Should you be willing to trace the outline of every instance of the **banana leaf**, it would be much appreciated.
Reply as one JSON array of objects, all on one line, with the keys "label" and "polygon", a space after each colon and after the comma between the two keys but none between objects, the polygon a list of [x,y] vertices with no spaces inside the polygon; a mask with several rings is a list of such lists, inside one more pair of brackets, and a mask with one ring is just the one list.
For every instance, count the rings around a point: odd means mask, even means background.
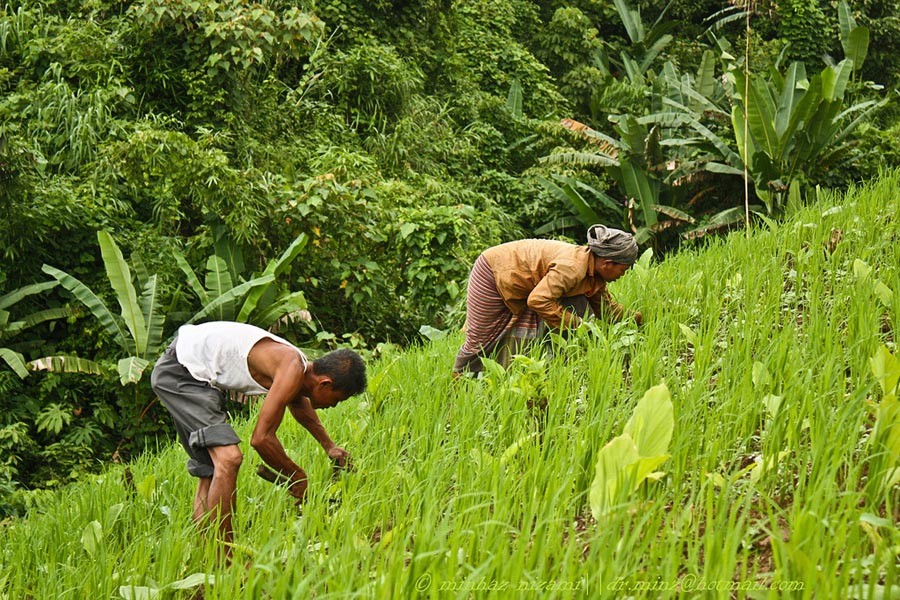
[{"label": "banana leaf", "polygon": [[[605,206],[616,214],[620,216],[624,214],[624,211],[622,203],[615,200],[603,191],[597,189],[583,182],[576,180],[567,181],[573,188],[579,188],[589,193],[600,201]],[[593,221],[589,224],[597,223],[599,221]]]},{"label": "banana leaf", "polygon": [[120,250],[109,233],[105,231],[98,231],[97,235],[109,282],[114,291],[121,310],[121,315],[131,335],[131,339],[126,338],[128,352],[138,354],[147,347],[147,327],[141,310],[137,300],[137,294],[131,278],[131,272]]},{"label": "banana leaf", "polygon": [[233,304],[235,299],[233,295],[223,300],[218,301],[235,287],[225,259],[217,255],[212,255],[207,261],[207,270],[205,280],[206,288],[212,301],[205,306],[215,306],[214,320],[231,320],[234,316]]},{"label": "banana leaf", "polygon": [[727,142],[696,119],[691,119],[687,122],[691,127],[718,150],[720,154],[731,166],[735,168],[744,166],[740,155],[734,152]]},{"label": "banana leaf", "polygon": [[847,3],[842,0],[838,4],[839,30],[842,44],[844,40],[848,39],[851,31],[858,26],[853,16]]},{"label": "banana leaf", "polygon": [[[705,50],[702,56],[700,65],[696,77],[696,96],[692,96],[698,103],[692,107],[698,111],[709,109],[712,104],[708,99],[712,97],[716,88],[715,67],[716,60],[714,53],[710,50]],[[725,112],[715,107],[720,112]]]},{"label": "banana leaf", "polygon": [[643,226],[637,228],[634,233],[634,239],[637,244],[640,245],[647,243],[653,236],[653,231],[649,227]]},{"label": "banana leaf", "polygon": [[652,208],[657,212],[667,216],[678,221],[689,223],[695,223],[696,219],[689,214],[674,207],[663,205],[657,205]]},{"label": "banana leaf", "polygon": [[800,166],[809,164],[810,165],[833,140],[839,128],[836,118],[841,104],[837,101],[823,101],[819,105],[802,130],[793,138],[797,143],[795,148],[785,148],[784,160],[790,160],[790,171],[792,172]]},{"label": "banana leaf", "polygon": [[194,271],[189,264],[183,254],[175,250],[173,253],[176,262],[186,276],[188,285],[200,301],[201,305],[206,305],[210,300],[209,295]]},{"label": "banana leaf", "polygon": [[867,28],[858,26],[846,2],[842,0],[838,4],[838,10],[840,39],[845,58],[852,60],[853,70],[857,72],[861,69],[867,55],[870,39],[870,33]]},{"label": "banana leaf", "polygon": [[[742,222],[745,218],[745,207],[734,207],[719,212],[712,216],[705,224],[684,233],[683,236],[688,239],[692,239],[701,237],[713,231]],[[762,208],[760,207],[750,207],[753,208]]]},{"label": "banana leaf", "polygon": [[641,74],[645,73],[649,69],[653,62],[670,42],[674,39],[672,35],[666,34],[657,39],[647,50],[639,65],[639,69]]},{"label": "banana leaf", "polygon": [[29,367],[35,370],[46,370],[52,372],[95,374],[103,375],[109,373],[109,368],[101,363],[74,356],[59,355],[40,358],[28,363]]},{"label": "banana leaf", "polygon": [[591,153],[585,152],[564,152],[549,155],[541,158],[540,162],[546,164],[570,164],[582,166],[606,166],[619,167],[619,161],[601,152],[595,152]]},{"label": "banana leaf", "polygon": [[[622,144],[632,155],[639,155],[643,153],[648,133],[648,128],[635,117],[631,115],[624,115],[615,117],[610,116],[610,120],[616,123],[616,128],[620,133]],[[620,163],[623,158],[620,155]]]},{"label": "banana leaf", "polygon": [[777,138],[782,139],[787,129],[796,106],[803,94],[803,90],[798,90],[797,85],[798,78],[805,78],[805,69],[803,63],[796,62],[791,64],[784,79],[780,96],[775,115],[775,130]]},{"label": "banana leaf", "polygon": [[796,104],[793,112],[790,116],[788,125],[781,137],[783,141],[781,148],[776,158],[781,161],[788,159],[791,149],[791,143],[796,140],[801,129],[804,135],[808,135],[811,130],[810,124],[815,118],[816,113],[820,110],[823,101],[821,76],[816,75],[808,84],[807,88],[800,99]]},{"label": "banana leaf", "polygon": [[588,226],[601,220],[598,214],[585,200],[577,191],[573,189],[567,184],[562,187],[553,182],[542,177],[537,177],[538,182],[556,198],[568,206],[572,210],[583,225]]},{"label": "banana leaf", "polygon": [[303,292],[298,291],[286,295],[279,298],[272,304],[267,307],[254,319],[254,323],[258,326],[267,329],[282,317],[287,314],[308,309],[308,305]]},{"label": "banana leaf", "polygon": [[775,104],[768,86],[758,78],[751,78],[750,93],[749,101],[745,103],[745,107],[749,121],[749,127],[758,147],[763,150],[770,156],[776,156],[780,154],[778,150],[779,142],[775,129],[774,119],[775,115]]},{"label": "banana leaf", "polygon": [[534,233],[537,235],[545,235],[552,232],[570,228],[574,228],[583,226],[582,220],[574,216],[562,216],[554,219],[537,228]]},{"label": "banana leaf", "polygon": [[[304,248],[309,238],[304,234],[300,234],[282,254],[278,259],[269,262],[262,274],[263,276],[268,275],[279,276],[286,270]],[[251,314],[256,308],[259,301],[268,287],[266,286],[257,286],[247,294],[237,318],[238,322],[248,322]]]},{"label": "banana leaf", "polygon": [[23,318],[24,328],[28,328],[47,321],[52,320],[69,317],[74,311],[68,307],[62,307],[58,308],[54,308],[46,309],[32,313]]},{"label": "banana leaf", "polygon": [[667,97],[663,99],[663,104],[679,109],[682,112],[670,111],[653,113],[636,118],[636,123],[643,125],[660,125],[668,128],[672,128],[687,124],[689,123],[691,118],[689,109],[684,105],[677,102]]},{"label": "banana leaf", "polygon": [[266,285],[275,279],[272,274],[250,280],[232,288],[216,298],[191,317],[186,323],[194,323],[205,318],[211,314],[216,314],[223,304],[234,301],[242,296],[250,290],[257,286]]},{"label": "banana leaf", "polygon": [[144,286],[151,276],[149,271],[140,254],[136,252],[132,252],[130,259],[131,259],[131,266],[134,273],[134,277],[138,287],[142,288]]},{"label": "banana leaf", "polygon": [[725,164],[714,162],[708,162],[704,164],[704,169],[708,172],[739,176],[743,178],[744,172],[741,168],[735,167]]},{"label": "banana leaf", "polygon": [[870,42],[870,33],[868,29],[863,27],[857,27],[851,31],[847,44],[844,47],[845,56],[850,60],[854,71],[857,72],[861,69],[867,55]]},{"label": "banana leaf", "polygon": [[74,295],[76,299],[83,303],[100,322],[103,327],[114,339],[117,344],[126,349],[130,347],[129,337],[126,333],[126,329],[122,320],[111,312],[106,304],[97,295],[78,279],[54,267],[46,264],[42,266],[42,271],[52,276],[67,290]]},{"label": "banana leaf", "polygon": [[144,358],[155,357],[161,349],[165,320],[165,316],[160,302],[157,283],[157,275],[152,275],[147,281],[142,292],[139,302],[147,328],[146,335],[146,347],[139,349],[139,356]]},{"label": "banana leaf", "polygon": [[851,62],[845,59],[833,67],[827,65],[821,73],[822,84],[822,93],[824,98],[829,101],[836,101],[842,100],[853,69]]},{"label": "banana leaf", "polygon": [[521,84],[516,78],[511,83],[507,99],[507,108],[514,118],[521,118],[523,113],[523,92]]},{"label": "banana leaf", "polygon": [[237,281],[240,275],[245,269],[245,265],[243,257],[243,253],[240,246],[232,241],[225,226],[220,223],[214,227],[214,234],[215,238],[214,247],[214,254],[222,258],[225,262],[232,281]]},{"label": "banana leaf", "polygon": [[630,160],[623,160],[621,164],[623,185],[628,196],[635,199],[639,204],[644,219],[644,223],[648,228],[657,223],[657,214],[652,208],[658,204],[659,195],[658,182],[652,181],[645,172],[636,167]]},{"label": "banana leaf", "polygon": [[748,168],[752,171],[753,166],[749,159],[754,153],[755,149],[753,144],[752,137],[749,133],[747,125],[745,121],[745,114],[740,106],[736,103],[733,107],[731,116],[732,128],[735,135],[738,151],[741,158],[741,165],[746,164]]},{"label": "banana leaf", "polygon": [[[572,132],[577,133],[589,141],[602,147],[608,146],[617,152],[620,145],[619,141],[580,122],[568,118],[560,120],[561,125]],[[613,158],[617,158],[613,153],[607,150],[605,154]]]},{"label": "banana leaf", "polygon": [[856,104],[842,112],[837,118],[839,121],[843,119],[854,112],[861,111],[850,123],[846,125],[836,134],[832,143],[836,144],[841,142],[847,137],[861,124],[865,121],[876,111],[885,106],[889,103],[890,98],[886,97],[880,101],[868,101]]},{"label": "banana leaf", "polygon": [[646,137],[643,155],[644,163],[651,168],[664,162],[664,158],[661,149],[660,141],[662,133],[659,124],[654,124],[650,129]]},{"label": "banana leaf", "polygon": [[630,9],[623,0],[612,0],[629,38],[632,43],[638,43],[644,41],[644,30],[639,11]]},{"label": "banana leaf", "polygon": [[10,349],[0,347],[0,357],[21,379],[25,379],[28,375],[27,367],[24,358],[21,354]]},{"label": "banana leaf", "polygon": [[0,309],[5,309],[15,304],[30,295],[34,295],[53,288],[60,284],[58,281],[48,281],[24,286],[0,296]]},{"label": "banana leaf", "polygon": [[645,81],[643,75],[643,71],[636,61],[624,51],[620,53],[621,63],[628,79],[633,85],[644,85]]},{"label": "banana leaf", "polygon": [[138,382],[141,378],[144,372],[150,363],[148,360],[135,356],[132,356],[118,360],[117,369],[119,376],[121,385],[125,385]]},{"label": "banana leaf", "polygon": [[671,61],[666,61],[663,65],[662,69],[659,74],[657,81],[662,84],[665,93],[665,97],[671,98],[680,104],[684,104],[686,101],[682,87],[687,87],[685,80],[690,79],[686,76],[683,78],[679,76],[677,69]]}]

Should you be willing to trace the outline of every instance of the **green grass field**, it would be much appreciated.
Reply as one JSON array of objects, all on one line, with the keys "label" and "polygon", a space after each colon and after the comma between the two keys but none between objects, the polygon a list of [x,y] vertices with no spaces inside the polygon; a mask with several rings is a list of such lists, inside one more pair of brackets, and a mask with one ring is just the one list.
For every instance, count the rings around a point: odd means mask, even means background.
[{"label": "green grass field", "polygon": [[[900,172],[874,183],[836,198],[824,196],[791,214],[783,223],[710,241],[704,248],[634,269],[610,288],[619,301],[644,313],[645,326],[597,324],[555,344],[552,354],[518,358],[507,373],[453,383],[450,372],[459,334],[372,363],[368,393],[320,415],[333,438],[353,454],[357,470],[333,480],[326,456],[298,424],[286,421],[280,432],[289,453],[311,473],[311,494],[300,517],[286,492],[256,477],[258,458],[249,446],[250,422],[237,423],[246,456],[239,481],[233,567],[217,566],[213,544],[201,545],[189,519],[194,483],[184,469],[183,451],[174,445],[122,467],[48,495],[27,517],[0,526],[0,598],[331,598],[608,597],[867,598],[900,597],[897,472],[900,443],[895,332],[900,295]],[[612,476],[600,506],[591,490],[604,447],[622,433],[642,396],[664,381],[674,407],[670,441],[649,478],[636,477],[625,463],[608,462],[603,473]],[[532,406],[547,401],[545,414]]]}]

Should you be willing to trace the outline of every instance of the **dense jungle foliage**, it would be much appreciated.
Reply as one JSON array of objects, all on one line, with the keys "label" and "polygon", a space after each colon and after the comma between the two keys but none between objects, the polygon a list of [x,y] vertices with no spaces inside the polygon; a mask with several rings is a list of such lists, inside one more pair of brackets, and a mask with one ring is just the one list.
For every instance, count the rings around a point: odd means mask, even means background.
[{"label": "dense jungle foliage", "polygon": [[407,344],[423,332],[460,326],[468,267],[483,248],[523,236],[556,236],[579,241],[586,225],[597,221],[634,231],[642,244],[667,253],[754,218],[777,219],[789,202],[802,202],[816,187],[843,188],[900,162],[898,95],[900,25],[894,0],[758,2],[746,9],[707,0],[534,2],[527,0],[327,0],[305,2],[216,0],[23,0],[0,5],[0,254],[0,514],[22,509],[32,488],[61,485],[105,460],[130,457],[170,429],[148,386],[149,367],[182,322],[232,318],[273,328],[312,353],[345,344],[375,356],[390,343]]}]

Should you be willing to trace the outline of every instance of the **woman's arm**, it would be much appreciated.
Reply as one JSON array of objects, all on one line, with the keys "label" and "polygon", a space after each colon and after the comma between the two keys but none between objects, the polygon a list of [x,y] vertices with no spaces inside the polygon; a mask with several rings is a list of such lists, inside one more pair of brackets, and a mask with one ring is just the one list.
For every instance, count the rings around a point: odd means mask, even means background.
[{"label": "woman's arm", "polygon": [[571,328],[578,327],[582,319],[572,311],[564,309],[559,300],[564,297],[583,280],[583,276],[568,265],[554,264],[529,295],[527,301],[528,306],[538,314],[550,327],[559,328]]}]

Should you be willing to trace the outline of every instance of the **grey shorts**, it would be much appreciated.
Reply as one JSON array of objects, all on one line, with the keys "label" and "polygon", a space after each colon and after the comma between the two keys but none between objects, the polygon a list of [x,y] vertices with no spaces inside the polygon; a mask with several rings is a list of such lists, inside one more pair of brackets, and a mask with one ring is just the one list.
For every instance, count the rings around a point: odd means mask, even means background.
[{"label": "grey shorts", "polygon": [[214,466],[207,448],[237,444],[241,441],[231,426],[226,422],[225,401],[224,393],[205,382],[194,379],[186,368],[177,361],[174,341],[157,362],[151,374],[151,384],[154,391],[172,416],[180,442],[190,457],[187,463],[188,472],[193,476],[204,478],[213,476]]}]

